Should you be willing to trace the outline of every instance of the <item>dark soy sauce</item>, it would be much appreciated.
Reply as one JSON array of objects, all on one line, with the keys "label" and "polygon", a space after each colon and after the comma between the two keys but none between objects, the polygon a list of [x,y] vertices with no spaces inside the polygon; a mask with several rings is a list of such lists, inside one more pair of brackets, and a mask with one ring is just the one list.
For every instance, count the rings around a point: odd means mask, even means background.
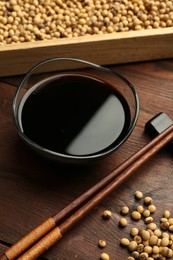
[{"label": "dark soy sauce", "polygon": [[81,156],[88,155],[93,155],[112,147],[121,140],[126,135],[130,122],[130,111],[127,103],[121,94],[106,83],[97,79],[85,75],[69,74],[52,77],[40,82],[26,93],[21,103],[19,110],[19,120],[24,133],[30,140],[47,149],[59,153]]}]

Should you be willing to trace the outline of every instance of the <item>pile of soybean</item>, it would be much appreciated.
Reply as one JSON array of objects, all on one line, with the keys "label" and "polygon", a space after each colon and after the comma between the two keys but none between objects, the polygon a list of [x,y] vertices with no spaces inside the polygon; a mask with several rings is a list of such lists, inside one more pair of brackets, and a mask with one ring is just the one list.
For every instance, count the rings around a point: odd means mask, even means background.
[{"label": "pile of soybean", "polygon": [[81,0],[15,0],[4,1],[0,1],[0,45],[22,42],[31,42],[39,40],[45,40],[74,37],[97,34],[101,34],[117,32],[122,32],[132,30],[136,30],[158,28],[163,28],[173,26],[173,5],[172,0]]},{"label": "pile of soybean", "polygon": [[[155,260],[153,259],[163,260],[170,259],[173,255],[173,217],[168,209],[164,211],[160,219],[160,223],[158,226],[154,221],[153,215],[156,210],[156,207],[152,198],[148,196],[143,198],[143,194],[141,191],[135,191],[135,198],[141,202],[132,213],[126,205],[121,208],[120,212],[121,216],[119,220],[119,225],[122,229],[128,225],[128,221],[126,216],[130,216],[135,221],[143,220],[145,224],[145,228],[138,228],[137,225],[131,228],[130,233],[131,240],[128,233],[127,236],[120,239],[120,246],[127,249],[129,253],[128,260],[133,260],[137,259],[142,260]],[[112,214],[110,210],[105,210],[102,216],[106,219],[111,218]],[[105,252],[103,252],[100,257],[100,259],[105,260],[110,260],[109,255]],[[102,248],[106,247],[106,241],[100,240],[98,244]],[[141,200],[143,199],[143,203]]]}]

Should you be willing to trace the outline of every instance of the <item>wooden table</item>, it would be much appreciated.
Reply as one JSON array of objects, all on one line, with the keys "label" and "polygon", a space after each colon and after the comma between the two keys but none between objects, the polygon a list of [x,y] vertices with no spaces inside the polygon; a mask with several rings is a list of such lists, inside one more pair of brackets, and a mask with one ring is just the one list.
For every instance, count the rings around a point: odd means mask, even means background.
[{"label": "wooden table", "polygon": [[[164,112],[173,119],[173,60],[163,60],[147,62],[110,66],[115,70],[129,79],[134,85],[138,93],[140,101],[140,115],[135,129],[129,139],[112,155],[98,164],[87,167],[66,167],[50,162],[38,157],[26,147],[19,138],[13,123],[12,116],[12,101],[21,77],[0,78],[0,198],[0,253],[1,253],[25,234],[50,216],[54,214],[112,170],[151,140],[144,132],[144,126],[147,121],[156,114],[160,112]],[[110,259],[127,259],[128,251],[119,246],[119,240],[123,237],[129,237],[129,231],[132,226],[143,227],[143,220],[136,223],[127,215],[128,226],[124,228],[119,228],[118,223],[120,217],[120,210],[123,205],[128,205],[131,211],[143,201],[136,202],[134,198],[134,194],[136,190],[141,190],[145,196],[151,196],[154,200],[157,210],[154,214],[154,218],[159,227],[159,220],[165,209],[169,209],[173,218],[172,198],[173,186],[173,155],[167,149],[163,149],[152,158],[129,178],[126,182],[117,189],[85,218],[68,232],[59,242],[43,255],[40,259],[78,260],[99,259],[102,250],[110,255]],[[112,218],[107,221],[103,220],[102,214],[105,209],[111,210],[112,214]],[[98,240],[105,239],[107,243],[106,249],[102,249],[98,247]]]}]

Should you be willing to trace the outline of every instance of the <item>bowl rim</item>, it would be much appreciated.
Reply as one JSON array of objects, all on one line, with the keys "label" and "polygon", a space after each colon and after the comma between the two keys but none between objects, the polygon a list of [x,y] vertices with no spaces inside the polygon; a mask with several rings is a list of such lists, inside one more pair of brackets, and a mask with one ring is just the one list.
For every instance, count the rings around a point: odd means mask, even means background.
[{"label": "bowl rim", "polygon": [[[112,153],[116,150],[128,139],[132,132],[137,122],[139,115],[139,98],[134,86],[133,85],[130,81],[120,74],[115,71],[108,68],[104,66],[96,64],[92,62],[80,59],[74,58],[51,58],[43,61],[32,67],[26,74],[19,85],[19,86],[15,94],[12,105],[13,116],[13,120],[16,128],[19,135],[25,143],[35,150],[38,153],[40,153],[46,157],[60,161],[68,162],[75,162],[79,163],[93,161],[101,159]],[[79,62],[109,73],[116,76],[126,83],[132,92],[134,99],[135,103],[134,114],[133,118],[124,137],[119,140],[116,144],[116,145],[110,148],[107,148],[103,151],[101,151],[95,154],[87,155],[68,155],[50,150],[36,143],[27,137],[22,130],[18,121],[18,109],[16,109],[17,103],[17,99],[23,84],[30,76],[36,69],[45,64],[52,61],[62,61],[70,61]]]}]

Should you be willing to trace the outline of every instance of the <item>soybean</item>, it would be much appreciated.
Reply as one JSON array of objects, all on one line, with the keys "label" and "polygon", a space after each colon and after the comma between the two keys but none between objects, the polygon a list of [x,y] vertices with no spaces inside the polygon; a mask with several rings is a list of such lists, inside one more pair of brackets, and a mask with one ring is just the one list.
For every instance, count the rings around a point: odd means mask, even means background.
[{"label": "soybean", "polygon": [[143,197],[143,193],[140,191],[136,191],[135,194],[135,198],[137,199],[141,199]]},{"label": "soybean", "polygon": [[[91,0],[79,1],[81,0],[63,0],[41,1],[18,0],[12,1],[1,0],[0,3],[0,23],[1,27],[0,40],[1,45],[18,43],[23,42],[28,42],[65,38],[77,37],[96,34],[110,34],[116,32],[120,32],[138,30],[163,28],[173,26],[172,1],[166,0],[164,2],[161,0],[154,1],[142,0],[137,1],[135,0],[110,1],[98,0],[97,1]],[[135,197],[141,199],[143,196],[142,192],[137,191]]]},{"label": "soybean", "polygon": [[123,227],[127,226],[127,222],[126,218],[122,218],[119,220],[119,224],[122,228]]},{"label": "soybean", "polygon": [[141,218],[141,214],[137,211],[133,211],[131,215],[132,219],[135,220],[140,220]]},{"label": "soybean", "polygon": [[104,240],[99,240],[98,245],[100,246],[98,247],[104,248],[106,245],[106,241]]},{"label": "soybean", "polygon": [[121,209],[121,214],[126,215],[129,213],[129,208],[127,206],[123,206]]},{"label": "soybean", "polygon": [[103,213],[102,217],[105,219],[107,219],[111,218],[112,214],[111,211],[107,210],[106,209]]},{"label": "soybean", "polygon": [[149,205],[153,204],[153,199],[152,198],[148,196],[149,197],[145,197],[144,199],[144,203],[145,205]]},{"label": "soybean", "polygon": [[108,254],[106,253],[102,253],[100,257],[101,260],[109,260],[110,258]]}]

